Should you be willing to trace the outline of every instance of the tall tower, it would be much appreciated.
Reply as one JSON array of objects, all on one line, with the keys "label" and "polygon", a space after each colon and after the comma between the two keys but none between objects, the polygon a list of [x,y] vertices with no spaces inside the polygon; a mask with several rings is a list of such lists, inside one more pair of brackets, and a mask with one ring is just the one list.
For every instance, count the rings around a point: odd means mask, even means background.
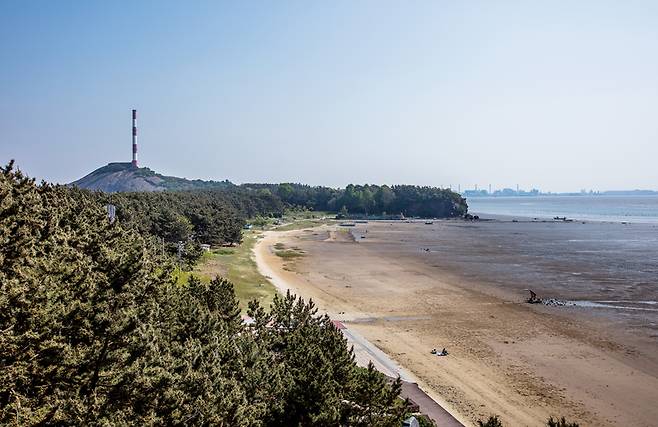
[{"label": "tall tower", "polygon": [[137,146],[136,139],[137,131],[136,122],[137,114],[137,110],[133,109],[132,112],[132,166],[134,167],[138,167],[137,156]]}]

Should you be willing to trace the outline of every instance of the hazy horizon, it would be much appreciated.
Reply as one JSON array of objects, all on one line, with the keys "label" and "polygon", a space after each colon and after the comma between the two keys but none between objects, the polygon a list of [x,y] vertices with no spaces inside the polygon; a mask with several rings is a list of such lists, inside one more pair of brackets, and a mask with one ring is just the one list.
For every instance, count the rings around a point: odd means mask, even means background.
[{"label": "hazy horizon", "polygon": [[410,184],[468,188],[532,188],[554,191],[658,189],[658,113],[658,2],[642,1],[532,4],[517,2],[358,2],[304,3],[132,2],[90,3],[73,1],[64,3],[4,1],[0,6],[0,53],[4,59],[0,74],[0,162],[12,160],[29,175],[52,182],[71,182],[110,162],[131,160],[130,110],[138,109],[139,163],[165,175],[241,182],[292,182],[340,187],[349,183]]}]

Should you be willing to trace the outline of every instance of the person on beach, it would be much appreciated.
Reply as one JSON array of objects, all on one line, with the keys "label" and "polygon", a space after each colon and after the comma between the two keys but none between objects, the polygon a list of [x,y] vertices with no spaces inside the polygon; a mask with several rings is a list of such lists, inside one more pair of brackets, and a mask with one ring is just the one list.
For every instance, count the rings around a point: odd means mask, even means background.
[{"label": "person on beach", "polygon": [[436,348],[433,348],[430,353],[434,355],[441,356],[447,356],[448,354],[447,350],[444,347],[440,353],[437,352]]}]

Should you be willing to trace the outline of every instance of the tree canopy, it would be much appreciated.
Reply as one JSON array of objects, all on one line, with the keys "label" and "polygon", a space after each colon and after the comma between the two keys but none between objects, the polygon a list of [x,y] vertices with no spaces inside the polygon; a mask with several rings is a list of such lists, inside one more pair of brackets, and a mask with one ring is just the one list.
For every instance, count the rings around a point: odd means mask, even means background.
[{"label": "tree canopy", "polygon": [[350,214],[378,215],[387,214],[402,214],[406,216],[429,217],[441,218],[446,217],[460,217],[467,213],[467,205],[464,198],[448,189],[407,185],[382,186],[374,185],[349,185],[344,189],[334,189],[326,187],[312,187],[307,185],[287,183],[283,184],[245,184],[241,187],[260,189],[266,189],[279,197],[287,205],[322,211],[338,212],[344,207]]},{"label": "tree canopy", "polygon": [[[365,425],[398,426],[407,409],[405,402],[399,399],[400,380],[390,383],[372,367],[358,368],[347,342],[326,316],[319,316],[313,304],[292,296],[276,297],[269,309],[250,302],[249,311],[256,323],[250,327],[242,323],[232,284],[219,277],[206,284],[192,276],[183,286],[172,280],[172,267],[149,236],[143,234],[133,220],[110,222],[96,194],[48,184],[37,185],[10,165],[0,169],[0,307],[0,425],[80,424],[85,425],[129,425],[160,424],[265,426],[270,425]],[[195,223],[181,220],[181,224],[162,231],[174,235],[188,232]],[[157,214],[178,220],[177,206]]]}]

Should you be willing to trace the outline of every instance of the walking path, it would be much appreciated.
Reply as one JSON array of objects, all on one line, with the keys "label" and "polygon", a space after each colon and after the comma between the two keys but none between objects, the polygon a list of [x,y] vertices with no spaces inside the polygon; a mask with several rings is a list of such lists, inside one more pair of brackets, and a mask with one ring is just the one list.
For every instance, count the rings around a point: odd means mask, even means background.
[{"label": "walking path", "polygon": [[459,427],[464,426],[458,421],[452,415],[431,398],[419,387],[414,376],[405,370],[392,360],[383,352],[359,334],[347,328],[343,322],[334,319],[333,323],[343,334],[347,339],[348,343],[353,346],[356,361],[359,366],[367,367],[369,362],[372,362],[376,369],[391,378],[396,378],[399,376],[403,382],[401,394],[419,407],[420,412],[428,416],[436,422],[438,427]]}]

